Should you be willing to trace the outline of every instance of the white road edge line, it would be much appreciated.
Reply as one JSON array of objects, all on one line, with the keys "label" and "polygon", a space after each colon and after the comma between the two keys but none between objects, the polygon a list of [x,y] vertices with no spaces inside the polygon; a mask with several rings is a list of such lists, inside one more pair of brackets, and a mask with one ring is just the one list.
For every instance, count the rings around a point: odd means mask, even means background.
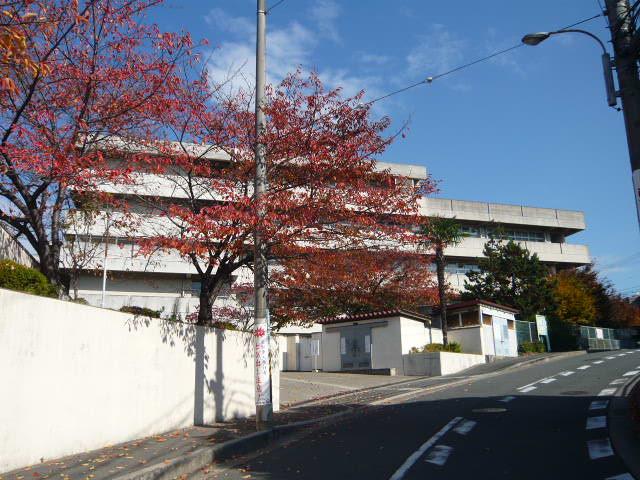
[{"label": "white road edge line", "polygon": [[536,387],[534,386],[528,386],[530,387],[522,388],[520,389],[520,393],[527,393],[536,389]]},{"label": "white road edge line", "polygon": [[466,435],[476,426],[477,422],[472,420],[467,420],[465,419],[456,426],[453,430],[457,433],[461,435]]},{"label": "white road edge line", "polygon": [[606,428],[607,424],[607,417],[603,415],[601,416],[588,417],[585,427],[586,430],[592,430],[597,429]]},{"label": "white road edge line", "polygon": [[630,371],[624,374],[623,376],[627,377],[628,376],[634,376],[640,373],[640,370],[632,370],[634,371]]},{"label": "white road edge line", "polygon": [[612,456],[614,454],[611,443],[609,438],[602,438],[588,441],[587,444],[590,459],[595,460],[601,458]]},{"label": "white road edge line", "polygon": [[557,380],[556,378],[548,378],[546,379],[541,381],[540,383],[545,384],[551,383]]},{"label": "white road edge line", "polygon": [[432,437],[420,446],[420,448],[407,458],[403,464],[399,467],[389,480],[401,480],[407,472],[420,457],[442,437],[458,423],[462,420],[462,417],[455,417],[446,425]]},{"label": "white road edge line", "polygon": [[605,480],[635,480],[633,476],[631,474],[627,473],[622,473],[624,474],[615,475],[617,476],[607,477],[607,479]]},{"label": "white road edge line", "polygon": [[440,466],[444,466],[454,448],[449,446],[443,445],[436,445],[432,450],[427,456],[425,462],[434,464]]},{"label": "white road edge line", "polygon": [[608,407],[609,401],[610,400],[595,400],[593,401],[592,401],[589,407],[589,411],[605,409]]}]

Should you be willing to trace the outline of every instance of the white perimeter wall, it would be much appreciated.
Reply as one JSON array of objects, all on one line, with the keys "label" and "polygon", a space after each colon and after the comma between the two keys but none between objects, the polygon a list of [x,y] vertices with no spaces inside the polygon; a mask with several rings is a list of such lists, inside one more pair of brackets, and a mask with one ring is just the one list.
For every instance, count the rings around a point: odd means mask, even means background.
[{"label": "white perimeter wall", "polygon": [[[448,340],[454,342],[461,344],[462,352],[466,354],[477,354],[481,355],[487,353],[483,349],[483,337],[481,332],[482,326],[474,326],[470,327],[463,327],[461,328],[448,330]],[[491,331],[491,327],[489,327],[489,331]]]},{"label": "white perimeter wall", "polygon": [[428,353],[408,354],[403,356],[404,370],[404,375],[435,376],[453,374],[479,364],[485,363],[485,358],[483,355],[455,353],[449,352],[426,352]]},{"label": "white perimeter wall", "polygon": [[[4,391],[0,397],[0,472],[59,457],[188,426],[254,414],[254,370],[250,336],[238,332],[224,331],[141,317],[0,289],[0,377]],[[273,373],[274,410],[279,406],[279,368],[274,364]],[[278,351],[272,357],[278,359]]]}]

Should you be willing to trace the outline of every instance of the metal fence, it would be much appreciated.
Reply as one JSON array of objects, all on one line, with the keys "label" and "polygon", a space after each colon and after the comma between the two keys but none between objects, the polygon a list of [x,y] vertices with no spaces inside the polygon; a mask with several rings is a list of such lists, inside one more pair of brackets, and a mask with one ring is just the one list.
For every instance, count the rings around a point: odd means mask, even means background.
[{"label": "metal fence", "polygon": [[539,337],[536,324],[535,322],[520,321],[516,320],[515,322],[517,341],[518,345],[527,342],[536,342],[540,340]]},{"label": "metal fence", "polygon": [[577,330],[578,340],[579,347],[583,349],[596,350],[615,350],[623,348],[638,348],[638,334],[637,330],[631,329],[616,329],[585,326],[579,326]]}]

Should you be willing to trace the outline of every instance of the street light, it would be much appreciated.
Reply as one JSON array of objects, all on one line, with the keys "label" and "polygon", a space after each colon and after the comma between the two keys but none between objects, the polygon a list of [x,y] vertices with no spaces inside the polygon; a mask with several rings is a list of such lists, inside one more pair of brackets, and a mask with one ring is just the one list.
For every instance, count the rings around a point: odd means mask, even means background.
[{"label": "street light", "polygon": [[602,62],[607,98],[607,102],[609,106],[613,107],[617,106],[617,94],[615,87],[611,58],[603,42],[595,35],[588,31],[577,29],[566,29],[550,32],[538,32],[525,35],[522,39],[523,44],[531,46],[536,46],[554,35],[566,33],[578,33],[589,36],[599,44],[603,51],[602,58]]}]

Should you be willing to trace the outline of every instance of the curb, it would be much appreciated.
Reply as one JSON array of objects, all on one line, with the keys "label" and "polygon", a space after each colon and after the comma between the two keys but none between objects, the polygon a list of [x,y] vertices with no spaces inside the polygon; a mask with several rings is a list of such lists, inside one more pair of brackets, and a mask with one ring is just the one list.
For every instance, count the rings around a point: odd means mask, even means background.
[{"label": "curb", "polygon": [[279,426],[263,431],[254,433],[210,447],[202,447],[190,453],[174,459],[151,465],[137,471],[113,477],[113,480],[168,480],[187,475],[192,478],[195,472],[208,466],[217,461],[227,460],[235,456],[247,453],[266,447],[271,443],[284,437],[298,432],[311,425],[323,426],[333,423],[355,412],[353,408],[315,419],[301,421]]},{"label": "curb", "polygon": [[616,452],[626,466],[633,477],[640,479],[640,436],[636,432],[631,418],[630,397],[633,392],[640,388],[640,375],[637,375],[620,389],[616,393],[612,400],[608,413],[609,432],[612,443]]}]

